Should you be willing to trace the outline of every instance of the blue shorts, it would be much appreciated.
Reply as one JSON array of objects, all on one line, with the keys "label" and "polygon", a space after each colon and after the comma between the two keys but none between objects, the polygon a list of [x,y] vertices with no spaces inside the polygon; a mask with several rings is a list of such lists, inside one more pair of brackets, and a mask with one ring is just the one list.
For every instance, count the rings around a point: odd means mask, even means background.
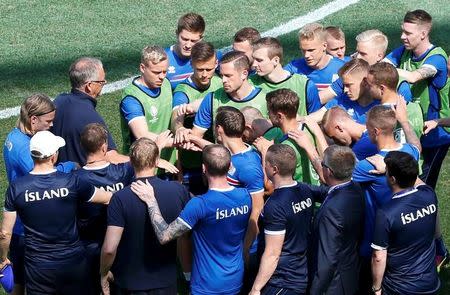
[{"label": "blue shorts", "polygon": [[25,262],[26,286],[27,295],[59,294],[64,295],[93,294],[90,290],[88,282],[89,278],[88,264],[85,256],[81,256],[77,260],[73,260],[69,263],[60,264],[51,266],[50,265],[42,266],[36,263]]}]

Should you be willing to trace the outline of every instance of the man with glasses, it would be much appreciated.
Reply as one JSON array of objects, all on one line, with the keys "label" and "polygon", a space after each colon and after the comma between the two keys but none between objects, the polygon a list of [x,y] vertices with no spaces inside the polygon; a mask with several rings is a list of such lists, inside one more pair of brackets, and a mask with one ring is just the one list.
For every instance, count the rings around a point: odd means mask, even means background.
[{"label": "man with glasses", "polygon": [[[86,125],[90,123],[100,123],[106,127],[104,120],[96,110],[97,99],[100,95],[103,87],[106,83],[105,74],[102,63],[99,59],[87,57],[82,57],[77,60],[70,66],[69,75],[72,89],[70,93],[62,93],[54,100],[57,110],[51,131],[56,135],[64,138],[67,144],[60,150],[59,154],[58,161],[73,161],[82,165],[86,164],[86,155],[80,144],[80,135]],[[108,149],[107,156],[109,161],[114,162],[123,162],[128,159],[117,153],[115,142],[108,131]]]}]

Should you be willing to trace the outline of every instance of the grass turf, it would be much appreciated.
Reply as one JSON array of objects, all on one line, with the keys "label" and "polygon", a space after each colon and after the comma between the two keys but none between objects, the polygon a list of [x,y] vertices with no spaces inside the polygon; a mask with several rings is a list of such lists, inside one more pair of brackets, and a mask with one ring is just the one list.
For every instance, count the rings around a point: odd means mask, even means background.
[{"label": "grass turf", "polygon": [[[234,32],[243,26],[252,26],[264,31],[320,6],[329,1],[248,1],[244,3],[233,1],[170,1],[142,3],[137,1],[64,1],[11,1],[0,0],[3,13],[0,22],[1,37],[0,42],[0,109],[19,105],[24,98],[33,92],[43,92],[53,96],[69,89],[67,70],[71,62],[79,56],[89,55],[100,57],[105,65],[109,82],[136,75],[140,50],[149,43],[167,46],[175,41],[174,33],[177,18],[190,10],[203,14],[207,23],[205,38],[219,48],[228,45]],[[450,38],[447,33],[450,7],[439,1],[428,1],[425,7],[423,1],[377,1],[371,0],[358,3],[324,19],[323,24],[341,26],[346,33],[348,54],[355,49],[354,37],[363,30],[377,28],[389,36],[390,50],[399,45],[400,25],[405,11],[424,7],[434,18],[432,38],[434,43],[443,46],[446,51],[450,51]],[[121,91],[102,96],[97,108],[105,119],[119,147],[121,147],[118,106]],[[447,157],[444,163],[437,189],[440,202],[441,220],[446,243],[450,246],[450,204],[445,202],[449,188],[450,161]],[[284,46],[286,63],[298,54],[297,32],[279,37]],[[450,271],[445,268],[441,275],[442,285],[440,294],[450,294]],[[10,129],[14,126],[16,118],[1,120],[0,139],[3,141]],[[5,170],[0,169],[0,190],[5,192],[7,185]],[[4,167],[2,156],[0,166]]]}]

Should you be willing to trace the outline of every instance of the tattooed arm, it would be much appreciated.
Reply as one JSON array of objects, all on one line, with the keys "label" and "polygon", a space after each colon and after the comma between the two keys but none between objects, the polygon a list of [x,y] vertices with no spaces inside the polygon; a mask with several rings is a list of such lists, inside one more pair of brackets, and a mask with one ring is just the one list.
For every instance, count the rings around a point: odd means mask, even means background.
[{"label": "tattooed arm", "polygon": [[161,214],[159,207],[155,198],[153,189],[149,183],[145,184],[141,181],[136,181],[131,186],[132,191],[144,202],[147,204],[149,216],[151,220],[154,230],[158,239],[161,244],[165,244],[179,237],[190,230],[190,227],[179,218],[178,218],[171,223],[167,224]]},{"label": "tattooed arm", "polygon": [[427,79],[436,75],[437,71],[438,70],[434,67],[429,65],[423,65],[423,66],[416,70],[411,72],[406,70],[400,69],[396,69],[398,70],[399,76],[403,77],[407,82],[411,83],[415,83],[422,80]]}]

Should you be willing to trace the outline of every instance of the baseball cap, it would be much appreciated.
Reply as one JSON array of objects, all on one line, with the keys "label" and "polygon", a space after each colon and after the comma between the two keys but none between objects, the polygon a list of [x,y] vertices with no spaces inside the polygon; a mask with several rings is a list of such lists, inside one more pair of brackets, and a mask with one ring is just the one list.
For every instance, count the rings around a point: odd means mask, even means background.
[{"label": "baseball cap", "polygon": [[65,146],[65,140],[61,137],[55,135],[49,131],[39,131],[31,138],[30,143],[30,151],[33,157],[40,159],[43,159],[53,155],[57,152],[59,148]]},{"label": "baseball cap", "polygon": [[10,264],[6,264],[0,271],[0,283],[1,285],[7,293],[11,293],[13,289],[14,285],[14,279],[12,267]]}]

